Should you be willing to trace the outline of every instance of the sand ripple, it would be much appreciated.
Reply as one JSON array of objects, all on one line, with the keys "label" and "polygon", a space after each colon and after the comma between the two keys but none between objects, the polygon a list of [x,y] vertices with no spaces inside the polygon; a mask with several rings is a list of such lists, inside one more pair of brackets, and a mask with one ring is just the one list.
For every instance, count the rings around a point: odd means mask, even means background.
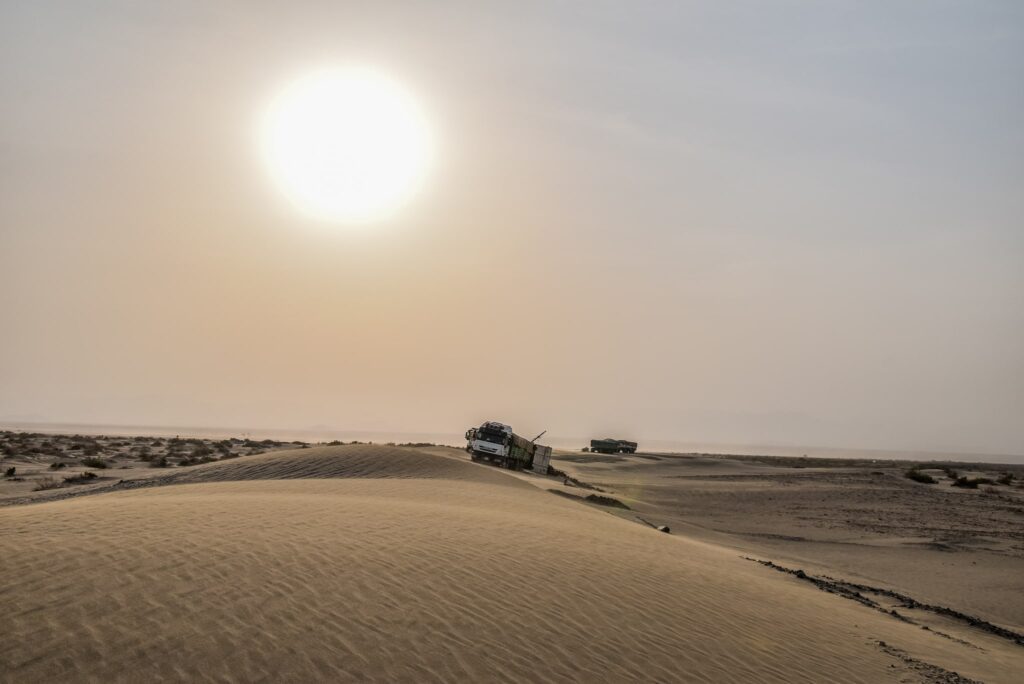
[{"label": "sand ripple", "polygon": [[650,530],[524,484],[499,471],[430,454],[347,449],[271,454],[193,469],[196,483],[112,493],[0,510],[0,613],[3,617],[0,678],[9,681],[400,681],[557,681],[862,682],[897,681],[893,658],[877,649],[875,638],[939,658],[949,643],[930,649],[927,634],[743,560],[734,552]]}]

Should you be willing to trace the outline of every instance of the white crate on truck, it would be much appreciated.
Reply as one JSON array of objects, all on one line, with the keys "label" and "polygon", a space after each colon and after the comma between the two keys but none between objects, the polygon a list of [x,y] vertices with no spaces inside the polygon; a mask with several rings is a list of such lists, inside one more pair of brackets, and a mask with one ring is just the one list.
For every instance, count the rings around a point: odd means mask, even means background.
[{"label": "white crate on truck", "polygon": [[551,458],[552,448],[548,446],[536,445],[533,462],[533,472],[540,474],[547,474],[548,466]]}]

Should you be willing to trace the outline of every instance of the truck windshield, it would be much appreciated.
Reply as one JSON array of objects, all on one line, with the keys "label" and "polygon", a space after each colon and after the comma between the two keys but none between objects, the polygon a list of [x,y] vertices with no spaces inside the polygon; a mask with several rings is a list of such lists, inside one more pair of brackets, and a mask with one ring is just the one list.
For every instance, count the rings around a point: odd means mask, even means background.
[{"label": "truck windshield", "polygon": [[478,429],[476,433],[476,439],[497,444],[503,444],[505,437],[504,433],[481,430]]}]

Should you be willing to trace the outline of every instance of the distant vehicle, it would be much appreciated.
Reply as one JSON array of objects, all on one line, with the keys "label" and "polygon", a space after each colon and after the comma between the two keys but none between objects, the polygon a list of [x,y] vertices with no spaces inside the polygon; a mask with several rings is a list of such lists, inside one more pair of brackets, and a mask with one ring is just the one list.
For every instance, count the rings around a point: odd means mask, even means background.
[{"label": "distant vehicle", "polygon": [[552,448],[536,444],[536,440],[543,436],[543,432],[532,440],[527,439],[515,434],[510,426],[499,422],[489,421],[476,428],[471,428],[466,431],[467,447],[473,461],[487,461],[512,470],[531,469],[538,473],[546,475]]},{"label": "distant vehicle", "polygon": [[601,439],[591,440],[590,447],[590,452],[605,453],[609,454],[618,453],[635,453],[638,446],[637,442],[607,438]]}]

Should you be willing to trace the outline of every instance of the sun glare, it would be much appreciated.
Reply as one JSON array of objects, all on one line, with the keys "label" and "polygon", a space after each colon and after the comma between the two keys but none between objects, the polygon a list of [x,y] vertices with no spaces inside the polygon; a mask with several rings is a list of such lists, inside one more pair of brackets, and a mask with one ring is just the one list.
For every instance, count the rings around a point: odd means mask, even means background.
[{"label": "sun glare", "polygon": [[432,141],[423,113],[412,95],[397,83],[376,72],[361,67],[320,71],[295,81],[274,99],[261,124],[261,142],[264,159],[278,186],[305,213],[321,219],[343,222],[365,222],[386,217],[400,207],[418,188],[428,168],[432,152]]}]

